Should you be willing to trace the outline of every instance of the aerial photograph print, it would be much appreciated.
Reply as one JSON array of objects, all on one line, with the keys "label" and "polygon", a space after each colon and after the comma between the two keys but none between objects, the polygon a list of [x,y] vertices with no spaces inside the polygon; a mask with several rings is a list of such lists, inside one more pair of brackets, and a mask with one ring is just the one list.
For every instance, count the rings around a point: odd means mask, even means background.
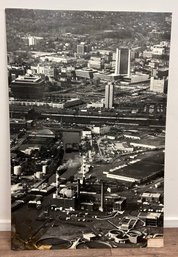
[{"label": "aerial photograph print", "polygon": [[9,102],[11,169],[11,249],[16,250],[35,250],[109,248],[124,248],[163,247],[164,207],[164,178],[166,115],[169,71],[169,62],[172,14],[167,12],[90,11],[19,9],[6,9],[7,67]]}]

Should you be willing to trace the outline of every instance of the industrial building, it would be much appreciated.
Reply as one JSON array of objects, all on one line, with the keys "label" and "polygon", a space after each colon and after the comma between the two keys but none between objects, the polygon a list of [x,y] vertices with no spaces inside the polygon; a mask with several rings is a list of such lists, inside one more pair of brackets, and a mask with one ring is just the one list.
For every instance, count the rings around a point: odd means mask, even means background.
[{"label": "industrial building", "polygon": [[161,194],[159,193],[148,193],[150,192],[146,193],[148,192],[144,193],[141,195],[141,201],[144,202],[148,202],[152,203],[156,202],[156,203],[160,202],[161,198]]},{"label": "industrial building", "polygon": [[[157,153],[153,153],[152,155],[141,160],[139,159],[128,165],[123,165],[123,167],[116,167],[113,169],[108,170],[110,171],[104,171],[103,174],[105,174],[107,178],[108,178],[119,181],[125,183],[127,182],[133,184],[137,184],[144,183],[158,177],[163,174],[163,165],[164,161],[163,156],[164,154],[160,152],[159,154]],[[144,166],[144,171],[143,169]]]},{"label": "industrial building", "polygon": [[139,218],[145,222],[145,226],[153,227],[162,226],[163,222],[163,217],[161,213],[150,212],[146,213],[148,212],[142,212],[139,214]]}]

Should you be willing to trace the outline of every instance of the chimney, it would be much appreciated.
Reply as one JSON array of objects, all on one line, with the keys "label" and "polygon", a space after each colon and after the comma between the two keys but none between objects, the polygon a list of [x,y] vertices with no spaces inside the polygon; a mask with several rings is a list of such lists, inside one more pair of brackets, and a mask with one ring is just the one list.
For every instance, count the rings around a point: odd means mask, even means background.
[{"label": "chimney", "polygon": [[80,183],[80,179],[78,179],[77,182],[77,208],[80,209],[80,190],[81,184]]},{"label": "chimney", "polygon": [[77,197],[80,198],[80,179],[78,179],[77,182]]},{"label": "chimney", "polygon": [[101,204],[99,208],[99,209],[102,213],[104,210],[104,184],[102,180],[101,182]]}]

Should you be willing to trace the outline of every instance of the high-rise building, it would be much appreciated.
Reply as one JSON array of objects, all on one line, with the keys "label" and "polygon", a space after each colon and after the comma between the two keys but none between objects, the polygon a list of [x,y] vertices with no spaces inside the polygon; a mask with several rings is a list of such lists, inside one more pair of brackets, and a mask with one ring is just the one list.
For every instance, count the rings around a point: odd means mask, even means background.
[{"label": "high-rise building", "polygon": [[113,107],[114,99],[114,87],[112,83],[108,83],[105,88],[105,108],[107,109],[111,109]]},{"label": "high-rise building", "polygon": [[85,44],[86,43],[82,42],[78,45],[77,46],[77,54],[80,55],[84,55],[85,51]]},{"label": "high-rise building", "polygon": [[126,48],[117,49],[119,48],[116,49],[116,53],[115,70],[115,75],[126,76],[130,77],[130,49]]}]

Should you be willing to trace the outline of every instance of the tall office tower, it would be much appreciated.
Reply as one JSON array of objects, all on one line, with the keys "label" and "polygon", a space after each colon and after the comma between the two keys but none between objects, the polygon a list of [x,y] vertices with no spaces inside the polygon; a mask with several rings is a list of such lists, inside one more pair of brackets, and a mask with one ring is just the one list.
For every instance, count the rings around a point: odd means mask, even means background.
[{"label": "tall office tower", "polygon": [[130,49],[126,48],[124,48],[118,49],[117,47],[116,52],[116,56],[115,71],[115,75],[127,76],[130,77]]},{"label": "tall office tower", "polygon": [[107,84],[105,88],[105,108],[110,109],[113,107],[114,99],[114,87],[112,83],[111,82]]}]

